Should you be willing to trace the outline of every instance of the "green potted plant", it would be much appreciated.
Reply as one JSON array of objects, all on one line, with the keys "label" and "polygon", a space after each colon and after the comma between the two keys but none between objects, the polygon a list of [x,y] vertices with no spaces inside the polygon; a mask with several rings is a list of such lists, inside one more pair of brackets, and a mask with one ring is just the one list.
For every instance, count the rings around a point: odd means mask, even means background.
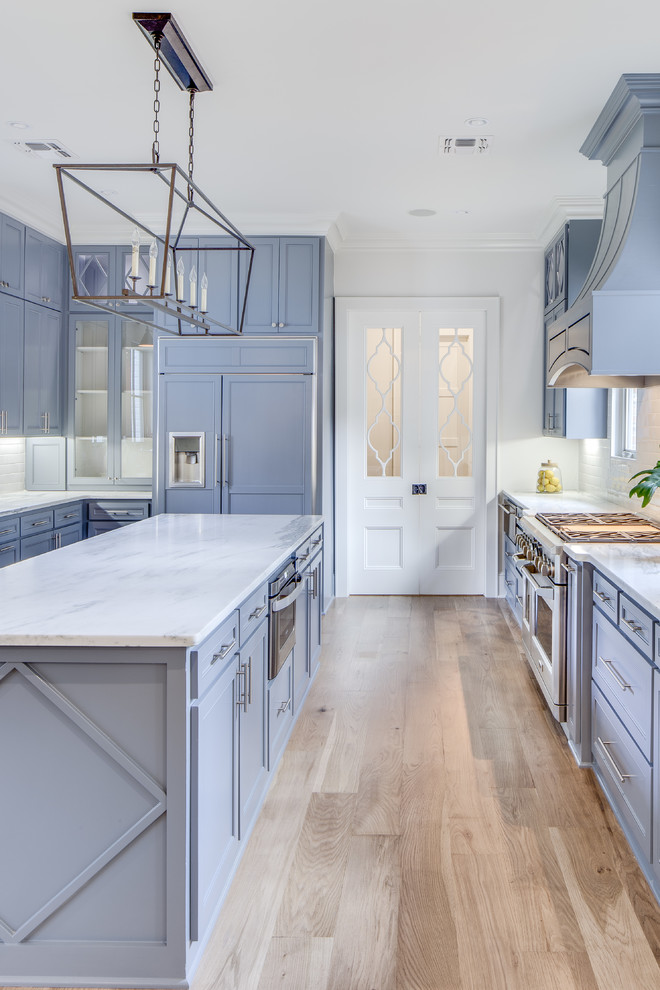
[{"label": "green potted plant", "polygon": [[629,498],[635,496],[642,499],[642,507],[646,507],[649,503],[660,485],[660,459],[653,468],[643,470],[635,474],[628,480],[632,481],[636,478],[644,476],[642,481],[639,481],[629,492]]}]

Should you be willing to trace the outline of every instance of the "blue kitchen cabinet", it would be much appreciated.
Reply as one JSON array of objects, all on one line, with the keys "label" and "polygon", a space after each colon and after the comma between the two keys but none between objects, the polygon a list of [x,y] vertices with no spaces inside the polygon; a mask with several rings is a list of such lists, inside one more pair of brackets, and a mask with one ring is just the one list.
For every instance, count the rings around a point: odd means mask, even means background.
[{"label": "blue kitchen cabinet", "polygon": [[9,295],[0,294],[0,436],[19,436],[23,434],[23,372],[24,350],[24,301]]},{"label": "blue kitchen cabinet", "polygon": [[543,435],[576,439],[606,438],[607,434],[607,412],[608,398],[607,389],[577,388],[549,388],[544,384],[547,380],[547,341],[552,337],[552,326],[575,300],[585,280],[595,253],[601,226],[601,220],[569,220],[546,251],[544,258],[544,377]]},{"label": "blue kitchen cabinet", "polygon": [[200,700],[192,705],[190,716],[191,734],[190,813],[191,817],[190,894],[190,940],[195,941],[206,932],[231,877],[238,852],[237,724],[238,720],[237,691],[237,660],[233,655]]},{"label": "blue kitchen cabinet", "polygon": [[64,273],[65,251],[62,245],[34,230],[26,227],[25,238],[25,300],[40,304],[56,310],[62,310],[64,303]]},{"label": "blue kitchen cabinet", "polygon": [[20,517],[17,515],[13,516],[4,516],[0,518],[0,567],[6,566],[19,560],[20,558]]},{"label": "blue kitchen cabinet", "polygon": [[308,568],[308,605],[309,617],[308,621],[309,649],[309,674],[312,679],[319,666],[321,650],[321,635],[323,600],[323,552],[319,551],[312,559]]},{"label": "blue kitchen cabinet", "polygon": [[83,539],[82,501],[25,513],[20,516],[20,559],[25,560],[64,546],[70,545]]},{"label": "blue kitchen cabinet", "polygon": [[244,375],[223,375],[222,392],[222,433],[223,441],[222,488],[222,512],[303,514],[312,512],[312,476],[314,377],[306,375]]},{"label": "blue kitchen cabinet", "polygon": [[[121,296],[124,288],[133,289],[133,282],[127,277],[130,273],[132,262],[132,246],[128,245],[80,245],[73,248],[74,266],[79,297],[110,296]],[[138,277],[134,290],[148,298],[149,253],[150,244],[146,240],[140,245]],[[127,314],[133,310],[148,310],[149,306],[146,297],[144,303],[139,300],[126,300],[116,299],[109,303],[114,308]],[[90,312],[89,306],[70,297],[69,308],[71,312]],[[69,275],[69,296],[73,296],[73,284]],[[159,261],[162,265],[162,251]]]},{"label": "blue kitchen cabinet", "polygon": [[103,499],[101,500],[92,500],[87,503],[87,538],[115,530],[150,517],[150,500]]},{"label": "blue kitchen cabinet", "polygon": [[265,729],[265,705],[268,653],[268,620],[266,616],[244,646],[242,642],[238,661],[239,691],[237,700],[238,714],[238,834],[241,840],[247,835],[260,808],[267,786],[268,774]]},{"label": "blue kitchen cabinet", "polygon": [[108,487],[119,485],[148,488],[151,484],[153,452],[153,331],[138,321],[126,317],[97,314],[88,309],[89,316],[72,316],[70,331],[70,418],[72,437],[69,441],[67,464],[69,487]]},{"label": "blue kitchen cabinet", "polygon": [[309,580],[307,572],[303,570],[303,577],[304,589],[302,595],[296,600],[295,625],[295,643],[292,653],[292,672],[293,684],[292,701],[294,717],[299,713],[310,683],[309,622],[308,594]]},{"label": "blue kitchen cabinet", "polygon": [[62,390],[63,386],[62,335],[62,318],[59,312],[44,306],[25,303],[24,338],[23,421],[25,436],[62,433]]},{"label": "blue kitchen cabinet", "polygon": [[25,226],[21,223],[6,215],[0,213],[0,292],[11,294],[22,298],[24,291],[24,266]]},{"label": "blue kitchen cabinet", "polygon": [[[245,333],[317,334],[320,328],[319,290],[320,280],[320,243],[318,238],[286,237],[255,237],[250,240],[255,248],[247,300],[246,315],[243,329]],[[240,270],[241,284],[246,283],[248,258],[242,257]]]}]

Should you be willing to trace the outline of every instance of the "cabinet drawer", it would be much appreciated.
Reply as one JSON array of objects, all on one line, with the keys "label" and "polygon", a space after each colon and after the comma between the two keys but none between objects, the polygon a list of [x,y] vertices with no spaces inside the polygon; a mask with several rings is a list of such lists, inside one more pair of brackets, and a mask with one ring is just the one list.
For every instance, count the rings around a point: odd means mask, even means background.
[{"label": "cabinet drawer", "polygon": [[592,706],[592,748],[594,760],[604,779],[619,812],[626,822],[648,861],[651,857],[651,768],[597,687],[594,686]]},{"label": "cabinet drawer", "polygon": [[203,693],[233,658],[239,648],[239,613],[236,609],[211,635],[205,642],[191,652],[191,698],[201,697]]},{"label": "cabinet drawer", "polygon": [[0,545],[0,568],[16,562],[20,559],[20,544],[18,540],[13,540],[15,541]]},{"label": "cabinet drawer", "polygon": [[619,626],[626,636],[651,660],[653,655],[653,621],[643,610],[620,592],[619,599]]},{"label": "cabinet drawer", "polygon": [[57,528],[82,523],[82,503],[62,506],[54,509],[54,527]]},{"label": "cabinet drawer", "polygon": [[32,536],[40,532],[44,532],[53,528],[53,509],[29,513],[21,516],[20,523],[20,529],[21,537]]},{"label": "cabinet drawer", "polygon": [[275,765],[286,740],[288,732],[293,720],[292,687],[292,667],[291,655],[273,680],[269,682],[268,691],[268,769],[271,770]]},{"label": "cabinet drawer", "polygon": [[240,641],[241,645],[245,644],[259,624],[267,617],[268,611],[268,585],[264,584],[241,605],[239,610],[240,618],[239,626],[240,632]]},{"label": "cabinet drawer", "polygon": [[598,572],[594,571],[593,578],[593,600],[596,605],[612,617],[616,623],[618,614],[618,591],[616,587],[602,576]]},{"label": "cabinet drawer", "polygon": [[647,759],[651,761],[652,725],[652,666],[624,637],[618,629],[596,611],[594,617],[592,674],[593,678]]},{"label": "cabinet drawer", "polygon": [[149,514],[149,503],[145,501],[110,500],[106,501],[88,502],[88,519],[94,521],[105,521],[132,522],[147,518]]},{"label": "cabinet drawer", "polygon": [[321,548],[323,543],[323,527],[321,526],[302,544],[297,549],[295,555],[299,565],[304,565],[317,550]]},{"label": "cabinet drawer", "polygon": [[0,545],[12,541],[20,535],[20,516],[8,516],[0,518]]}]

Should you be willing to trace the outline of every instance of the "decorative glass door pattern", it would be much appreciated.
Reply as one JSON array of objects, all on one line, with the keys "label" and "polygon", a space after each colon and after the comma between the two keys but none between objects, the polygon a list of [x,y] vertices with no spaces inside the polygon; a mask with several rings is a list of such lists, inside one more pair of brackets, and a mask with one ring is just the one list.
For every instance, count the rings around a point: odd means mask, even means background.
[{"label": "decorative glass door pattern", "polygon": [[438,332],[439,356],[438,375],[438,477],[472,477],[473,434],[473,331],[469,329],[438,330]]},{"label": "decorative glass door pattern", "polygon": [[401,477],[401,409],[402,335],[401,328],[382,328],[366,327],[365,333],[366,405],[366,452],[368,477]]}]

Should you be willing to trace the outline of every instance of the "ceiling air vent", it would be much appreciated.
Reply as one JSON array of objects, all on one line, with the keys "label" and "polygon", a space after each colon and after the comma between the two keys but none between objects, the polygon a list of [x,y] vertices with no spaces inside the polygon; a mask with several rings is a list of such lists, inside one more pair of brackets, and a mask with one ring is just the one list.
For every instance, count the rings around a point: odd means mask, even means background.
[{"label": "ceiling air vent", "polygon": [[439,154],[442,156],[452,155],[471,156],[477,156],[489,153],[493,137],[482,135],[481,136],[459,137],[440,137],[439,142]]},{"label": "ceiling air vent", "polygon": [[17,141],[11,142],[17,150],[42,158],[50,162],[61,161],[66,161],[75,157],[61,142],[49,139],[41,140]]}]

